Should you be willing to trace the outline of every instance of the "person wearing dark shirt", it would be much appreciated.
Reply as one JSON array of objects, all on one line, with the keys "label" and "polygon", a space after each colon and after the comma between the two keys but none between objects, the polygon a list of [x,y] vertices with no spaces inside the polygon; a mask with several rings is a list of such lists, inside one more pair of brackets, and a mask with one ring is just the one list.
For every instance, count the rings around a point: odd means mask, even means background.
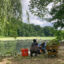
[{"label": "person wearing dark shirt", "polygon": [[36,57],[38,53],[38,44],[36,39],[33,39],[33,42],[30,49],[30,54],[31,58],[33,55],[34,53]]}]

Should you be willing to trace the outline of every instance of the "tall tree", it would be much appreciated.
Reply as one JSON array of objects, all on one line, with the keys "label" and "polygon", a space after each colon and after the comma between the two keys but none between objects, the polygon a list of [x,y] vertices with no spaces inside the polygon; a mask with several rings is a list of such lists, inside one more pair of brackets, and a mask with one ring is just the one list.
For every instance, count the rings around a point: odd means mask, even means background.
[{"label": "tall tree", "polygon": [[[0,31],[1,31],[2,35],[5,35],[5,32],[8,33],[8,30],[10,30],[10,29],[8,29],[10,27],[12,31],[12,28],[11,27],[13,25],[17,26],[18,24],[17,23],[19,23],[16,20],[23,20],[21,19],[21,14],[22,14],[22,6],[21,6],[21,0],[0,0]],[[14,30],[15,31],[16,28],[13,28]],[[17,22],[16,24],[15,22]],[[15,18],[13,19],[13,18]],[[15,19],[15,20],[14,19]],[[14,21],[14,22],[13,22]],[[8,30],[7,29],[8,29]]]}]

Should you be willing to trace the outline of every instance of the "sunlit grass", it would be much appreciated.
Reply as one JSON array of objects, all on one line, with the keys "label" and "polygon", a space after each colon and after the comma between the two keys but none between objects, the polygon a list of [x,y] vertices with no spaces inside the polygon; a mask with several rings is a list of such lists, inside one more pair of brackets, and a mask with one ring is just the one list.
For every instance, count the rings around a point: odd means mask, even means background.
[{"label": "sunlit grass", "polygon": [[15,37],[17,38],[11,37],[0,37],[0,40],[21,40],[32,39],[38,39],[47,40],[51,40],[57,38],[55,37]]}]

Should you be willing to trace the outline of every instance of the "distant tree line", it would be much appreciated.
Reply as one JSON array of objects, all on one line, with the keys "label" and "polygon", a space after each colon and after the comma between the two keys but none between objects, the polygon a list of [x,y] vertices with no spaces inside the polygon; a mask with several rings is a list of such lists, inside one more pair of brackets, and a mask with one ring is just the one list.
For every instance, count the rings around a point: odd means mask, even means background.
[{"label": "distant tree line", "polygon": [[[17,28],[17,33],[16,31],[18,37],[19,36],[54,36],[54,32],[53,34],[54,31],[54,28],[49,26],[42,27],[38,26],[40,25],[28,24],[21,22],[20,24],[21,26]],[[12,36],[10,32],[8,35],[8,36]]]}]

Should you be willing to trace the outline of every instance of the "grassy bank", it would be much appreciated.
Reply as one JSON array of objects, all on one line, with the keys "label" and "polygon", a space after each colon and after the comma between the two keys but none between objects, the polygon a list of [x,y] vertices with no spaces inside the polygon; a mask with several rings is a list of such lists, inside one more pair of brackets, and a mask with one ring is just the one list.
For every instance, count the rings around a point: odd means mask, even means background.
[{"label": "grassy bank", "polygon": [[15,37],[17,38],[11,37],[0,37],[0,40],[16,40],[14,39],[18,40],[22,40],[31,39],[38,39],[47,40],[51,40],[56,38],[54,37]]}]

